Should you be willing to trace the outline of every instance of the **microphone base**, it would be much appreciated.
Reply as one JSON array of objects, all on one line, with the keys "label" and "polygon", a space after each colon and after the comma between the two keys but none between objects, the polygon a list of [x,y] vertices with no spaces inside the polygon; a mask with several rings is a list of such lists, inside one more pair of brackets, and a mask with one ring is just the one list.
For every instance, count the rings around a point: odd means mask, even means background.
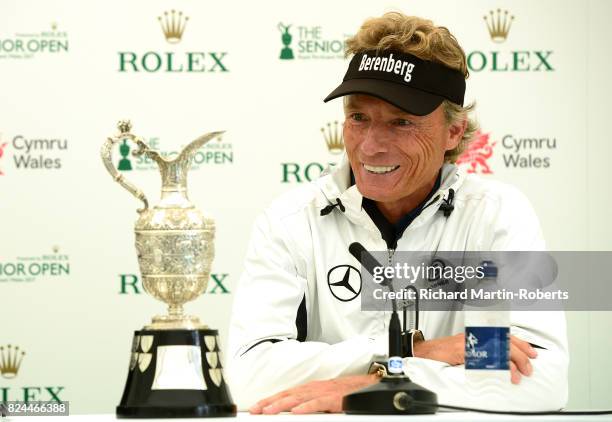
[{"label": "microphone base", "polygon": [[[345,396],[343,400],[343,411],[348,414],[433,414],[437,412],[437,395],[433,392],[413,382],[406,376],[384,376],[379,383],[369,386],[363,389]],[[413,400],[430,404],[431,406],[419,404],[411,404]]]}]

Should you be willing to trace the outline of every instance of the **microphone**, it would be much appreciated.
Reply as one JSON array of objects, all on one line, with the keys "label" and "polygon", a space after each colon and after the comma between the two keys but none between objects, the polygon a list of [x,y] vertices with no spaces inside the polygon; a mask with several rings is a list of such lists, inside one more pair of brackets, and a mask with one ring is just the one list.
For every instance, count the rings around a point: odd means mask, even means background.
[{"label": "microphone", "polygon": [[[394,298],[392,301],[392,313],[389,325],[389,358],[396,357],[402,358],[402,345],[401,326],[397,312],[396,301]],[[374,275],[374,268],[382,266],[371,253],[366,250],[359,242],[353,242],[349,247],[349,251],[373,277]],[[381,285],[386,285],[393,293],[392,279],[385,278],[381,283]],[[401,371],[401,364],[399,369]]]},{"label": "microphone", "polygon": [[[371,253],[364,248],[359,242],[353,242],[349,247],[349,251],[361,264],[372,276],[374,276],[375,268],[378,267],[382,267],[382,266]],[[392,286],[392,279],[385,278],[380,284],[384,286]]]},{"label": "microphone", "polygon": [[[437,394],[413,382],[403,373],[402,364],[402,341],[400,321],[397,312],[395,298],[392,302],[393,309],[389,326],[389,374],[384,375],[378,383],[347,395],[343,399],[342,410],[348,414],[432,414],[437,412]],[[353,242],[349,247],[349,251],[373,277],[375,267],[383,267],[371,253],[366,250],[359,242]],[[413,400],[419,400],[420,404],[408,407],[398,401],[399,397],[407,397]],[[381,284],[389,287],[390,291],[393,291],[392,279],[385,278]]]},{"label": "microphone", "polygon": [[[353,242],[349,247],[349,251],[362,265],[374,277],[374,268],[382,266],[359,242]],[[419,302],[418,293],[414,286],[407,286],[407,289],[415,291],[415,329],[419,329]],[[408,304],[404,300],[404,304],[402,308],[403,312],[403,322],[402,326],[405,333],[407,325],[406,323],[407,319],[406,316]],[[384,277],[383,281],[379,284],[390,287],[390,291],[394,291],[392,283],[392,279],[388,279]],[[395,298],[392,303],[392,308],[393,312],[397,312],[397,304]],[[400,340],[403,334],[400,327],[398,327],[400,334]],[[395,323],[392,315],[392,323],[395,324]],[[397,323],[399,326],[399,321]]]},{"label": "microphone", "polygon": [[449,217],[453,211],[454,209],[453,200],[454,202],[454,191],[451,187],[451,189],[449,189],[448,198],[443,198],[443,200],[441,204],[440,205],[439,210],[442,211],[445,217]]}]

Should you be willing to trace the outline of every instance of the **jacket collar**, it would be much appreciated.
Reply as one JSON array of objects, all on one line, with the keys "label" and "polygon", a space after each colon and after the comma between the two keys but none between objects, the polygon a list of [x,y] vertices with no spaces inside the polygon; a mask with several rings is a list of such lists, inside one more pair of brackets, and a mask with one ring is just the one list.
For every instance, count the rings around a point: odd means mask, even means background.
[{"label": "jacket collar", "polygon": [[[362,207],[363,197],[359,191],[356,184],[350,185],[350,163],[345,151],[337,165],[327,167],[319,179],[315,182],[323,194],[327,202],[316,203],[317,207],[322,208],[334,203],[339,198],[345,208],[344,215],[352,222],[374,232],[379,233],[378,229]],[[451,187],[456,193],[465,179],[465,173],[452,163],[445,163],[442,168],[441,182],[438,191],[434,193],[423,212],[411,223],[410,227],[417,227],[425,223],[437,213],[439,206],[443,199],[447,197]]]}]

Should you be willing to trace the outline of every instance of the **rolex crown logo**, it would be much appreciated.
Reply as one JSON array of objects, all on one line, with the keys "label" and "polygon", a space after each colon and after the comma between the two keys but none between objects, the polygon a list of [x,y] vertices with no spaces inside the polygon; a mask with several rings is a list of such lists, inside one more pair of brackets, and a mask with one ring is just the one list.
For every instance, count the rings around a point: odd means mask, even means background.
[{"label": "rolex crown logo", "polygon": [[344,143],[341,125],[339,129],[339,122],[337,121],[331,123],[327,123],[326,127],[321,128],[327,147],[330,153],[335,154],[339,154],[343,152],[344,148]]},{"label": "rolex crown logo", "polygon": [[8,345],[5,347],[0,347],[0,375],[7,379],[11,379],[16,377],[17,375],[25,354],[25,351],[20,351],[19,347],[13,347],[12,345]]},{"label": "rolex crown logo", "polygon": [[163,16],[157,17],[160,23],[166,39],[170,44],[175,44],[181,41],[185,28],[186,24],[189,19],[187,16],[183,16],[183,12],[176,12],[174,9],[169,12],[164,12]]},{"label": "rolex crown logo", "polygon": [[489,16],[485,15],[484,19],[487,25],[491,40],[497,43],[501,43],[506,40],[511,27],[512,21],[514,20],[514,16],[508,16],[508,11],[506,10],[502,12],[499,8],[495,11],[490,11]]}]

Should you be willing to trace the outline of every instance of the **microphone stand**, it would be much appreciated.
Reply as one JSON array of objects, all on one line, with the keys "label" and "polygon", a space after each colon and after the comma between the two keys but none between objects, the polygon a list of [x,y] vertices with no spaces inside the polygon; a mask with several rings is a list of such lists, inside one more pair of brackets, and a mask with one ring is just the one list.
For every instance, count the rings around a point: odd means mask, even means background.
[{"label": "microphone stand", "polygon": [[[390,374],[389,370],[377,383],[347,395],[343,399],[342,407],[344,412],[348,414],[433,414],[437,412],[437,394],[411,381],[409,377],[405,375],[402,370],[400,374]],[[395,296],[392,302],[392,312],[389,327],[389,357],[402,357],[401,327],[397,311]],[[373,272],[372,263],[377,262],[374,257],[361,246],[355,247],[353,242],[350,249],[352,253],[362,264],[372,275]],[[381,284],[386,284],[393,293],[392,280],[386,280]]]}]

